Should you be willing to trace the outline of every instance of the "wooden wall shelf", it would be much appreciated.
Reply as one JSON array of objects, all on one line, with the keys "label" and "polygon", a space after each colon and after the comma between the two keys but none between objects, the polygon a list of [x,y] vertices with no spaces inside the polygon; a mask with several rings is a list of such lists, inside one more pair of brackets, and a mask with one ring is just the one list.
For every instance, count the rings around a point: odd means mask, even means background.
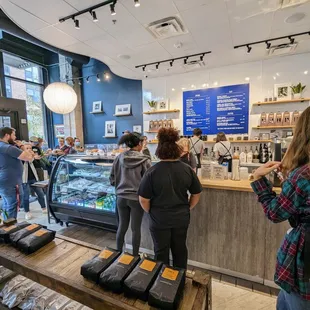
[{"label": "wooden wall shelf", "polygon": [[252,127],[252,129],[291,129],[295,127],[296,126],[290,125],[288,126],[260,126]]},{"label": "wooden wall shelf", "polygon": [[[159,132],[157,131],[143,131],[146,133],[151,133],[156,134]],[[175,130],[179,132],[181,130]]]},{"label": "wooden wall shelf", "polygon": [[279,104],[288,103],[296,103],[301,102],[310,101],[310,98],[302,98],[300,99],[284,100],[274,101],[260,102],[256,102],[252,104],[256,106],[265,105]]},{"label": "wooden wall shelf", "polygon": [[118,136],[112,136],[114,137],[107,136],[103,136],[103,138],[110,139],[118,138]]},{"label": "wooden wall shelf", "polygon": [[162,110],[152,111],[144,112],[143,114],[149,115],[153,114],[157,114],[172,113],[177,113],[181,111],[178,109],[174,109],[172,110]]},{"label": "wooden wall shelf", "polygon": [[[233,144],[242,143],[271,143],[274,141],[270,140],[236,140],[232,141],[228,141]],[[202,141],[205,143],[217,143],[214,141]]]},{"label": "wooden wall shelf", "polygon": [[150,144],[158,144],[158,140],[157,142],[153,141],[147,143]]},{"label": "wooden wall shelf", "polygon": [[90,112],[90,114],[101,114],[105,112],[103,111],[99,111],[95,112]]}]

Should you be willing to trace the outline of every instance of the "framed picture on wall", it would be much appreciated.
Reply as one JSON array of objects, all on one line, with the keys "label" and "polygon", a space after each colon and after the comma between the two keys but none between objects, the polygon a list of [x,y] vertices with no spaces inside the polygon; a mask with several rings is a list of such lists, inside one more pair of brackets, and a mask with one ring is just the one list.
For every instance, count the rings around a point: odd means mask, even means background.
[{"label": "framed picture on wall", "polygon": [[54,126],[55,130],[55,137],[59,138],[64,137],[65,137],[65,129],[63,124],[59,125],[56,125]]},{"label": "framed picture on wall", "polygon": [[141,134],[142,132],[142,126],[140,125],[134,125],[133,128],[133,132],[136,132]]},{"label": "framed picture on wall", "polygon": [[291,89],[291,83],[284,83],[282,84],[275,84],[274,87],[274,97],[278,98],[276,99],[279,100],[289,100],[292,98]]},{"label": "framed picture on wall", "polygon": [[116,137],[116,122],[114,121],[106,121],[105,124],[105,137]]},{"label": "framed picture on wall", "polygon": [[94,101],[93,104],[92,113],[98,113],[102,112],[102,101]]},{"label": "framed picture on wall", "polygon": [[168,100],[160,100],[158,103],[158,109],[161,110],[168,110]]},{"label": "framed picture on wall", "polygon": [[131,104],[124,104],[122,105],[116,105],[115,108],[115,116],[126,116],[131,115]]}]

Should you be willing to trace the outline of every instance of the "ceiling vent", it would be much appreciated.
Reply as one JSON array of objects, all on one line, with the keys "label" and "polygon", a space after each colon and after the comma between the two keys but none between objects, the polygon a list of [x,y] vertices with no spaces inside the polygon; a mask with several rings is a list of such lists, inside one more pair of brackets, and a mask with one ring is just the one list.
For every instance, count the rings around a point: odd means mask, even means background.
[{"label": "ceiling vent", "polygon": [[281,5],[282,8],[285,8],[298,5],[308,2],[310,0],[281,0],[282,4]]},{"label": "ceiling vent", "polygon": [[194,60],[190,61],[188,60],[186,64],[183,65],[184,68],[188,70],[198,69],[202,67],[206,67],[204,66],[206,65],[204,61],[198,60]]},{"label": "ceiling vent", "polygon": [[298,44],[298,43],[291,44],[289,43],[287,44],[281,44],[276,46],[272,46],[269,50],[268,55],[271,56],[279,56],[291,53],[292,52],[295,50]]},{"label": "ceiling vent", "polygon": [[147,28],[156,39],[164,39],[169,38],[175,36],[182,35],[189,32],[185,29],[185,27],[181,21],[178,17],[169,17],[158,21],[156,21],[148,25]]}]

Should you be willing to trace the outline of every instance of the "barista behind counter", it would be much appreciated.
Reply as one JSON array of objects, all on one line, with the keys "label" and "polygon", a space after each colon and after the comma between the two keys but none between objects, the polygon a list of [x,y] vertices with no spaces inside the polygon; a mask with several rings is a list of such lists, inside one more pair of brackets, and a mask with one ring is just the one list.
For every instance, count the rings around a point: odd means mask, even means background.
[{"label": "barista behind counter", "polygon": [[231,143],[228,141],[224,132],[219,132],[216,139],[216,143],[214,147],[214,152],[219,164],[221,164],[227,162],[228,164],[228,172],[232,172],[232,152]]}]

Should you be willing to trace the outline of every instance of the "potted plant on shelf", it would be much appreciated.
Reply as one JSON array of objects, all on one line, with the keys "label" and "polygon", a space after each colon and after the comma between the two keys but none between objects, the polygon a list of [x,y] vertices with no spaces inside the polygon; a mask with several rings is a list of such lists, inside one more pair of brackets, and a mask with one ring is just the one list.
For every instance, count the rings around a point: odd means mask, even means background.
[{"label": "potted plant on shelf", "polygon": [[151,109],[151,111],[155,111],[156,110],[157,102],[153,100],[149,101],[148,102],[148,103]]},{"label": "potted plant on shelf", "polygon": [[299,83],[296,85],[291,86],[292,94],[293,92],[293,97],[294,99],[298,99],[302,98],[302,94],[306,87],[306,85],[301,85],[303,84]]}]

